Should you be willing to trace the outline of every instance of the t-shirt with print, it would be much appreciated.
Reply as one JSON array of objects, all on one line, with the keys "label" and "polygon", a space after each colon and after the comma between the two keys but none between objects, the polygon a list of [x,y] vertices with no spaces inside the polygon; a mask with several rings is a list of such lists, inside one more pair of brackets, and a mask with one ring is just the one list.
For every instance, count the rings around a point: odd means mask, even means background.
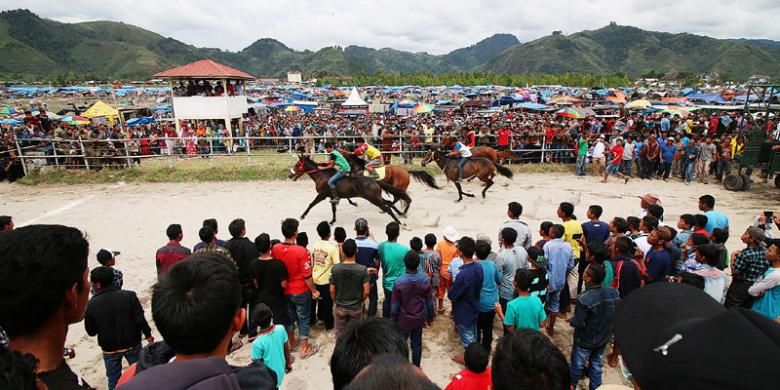
[{"label": "t-shirt with print", "polygon": [[304,280],[311,277],[311,263],[308,250],[302,246],[291,244],[282,243],[274,246],[272,250],[272,256],[277,259],[283,262],[288,274],[288,280],[284,295],[296,295],[304,293],[309,289]]},{"label": "t-shirt with print", "polygon": [[336,294],[334,304],[339,307],[347,309],[358,309],[362,307],[363,297],[363,288],[364,284],[369,282],[369,276],[367,272],[367,267],[360,264],[352,263],[339,263],[332,268],[329,283],[336,287]]},{"label": "t-shirt with print", "polygon": [[530,296],[519,296],[507,303],[507,311],[504,320],[504,325],[513,327],[516,329],[529,329],[539,331],[539,324],[546,319],[546,314],[544,310],[544,306],[540,300],[536,297]]},{"label": "t-shirt with print", "polygon": [[288,340],[288,336],[284,326],[276,324],[271,332],[263,334],[259,334],[256,339],[252,342],[251,357],[252,361],[262,359],[264,364],[274,371],[277,376],[277,385],[281,388],[286,366],[286,359],[284,353],[284,345]]},{"label": "t-shirt with print", "polygon": [[337,245],[328,241],[319,241],[313,245],[311,253],[312,263],[312,276],[313,280],[316,285],[325,285],[329,283],[331,270],[334,265],[339,263],[339,253]]}]

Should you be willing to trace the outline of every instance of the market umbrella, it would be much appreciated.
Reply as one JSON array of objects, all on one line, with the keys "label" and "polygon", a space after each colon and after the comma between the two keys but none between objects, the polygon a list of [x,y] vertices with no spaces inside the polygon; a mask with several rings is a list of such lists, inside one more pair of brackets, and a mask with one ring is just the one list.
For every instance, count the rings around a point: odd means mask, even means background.
[{"label": "market umbrella", "polygon": [[301,111],[301,108],[297,106],[288,106],[285,110],[285,112],[294,112]]},{"label": "market umbrella", "polygon": [[581,118],[581,114],[576,110],[571,108],[564,108],[559,110],[554,113],[558,116],[568,118],[577,119]]},{"label": "market umbrella", "polygon": [[643,99],[638,99],[640,100],[635,100],[630,102],[626,104],[624,108],[629,109],[637,109],[646,108],[652,106],[652,104],[649,100]]},{"label": "market umbrella", "polygon": [[15,125],[19,125],[23,124],[23,121],[17,119],[9,118],[8,119],[4,119],[0,120],[0,125],[8,125],[6,124]]},{"label": "market umbrella", "polygon": [[680,108],[668,108],[663,110],[662,109],[661,113],[667,113],[671,116],[678,115],[682,118],[686,118],[691,114],[688,110]]},{"label": "market umbrella", "polygon": [[89,124],[92,122],[88,119],[80,116],[65,116],[60,119],[60,121],[66,123],[70,125],[84,125]]},{"label": "market umbrella", "polygon": [[0,115],[13,115],[18,113],[17,111],[8,107],[3,107],[1,108],[0,109]]},{"label": "market umbrella", "polygon": [[434,107],[433,105],[425,104],[419,104],[414,108],[415,113],[428,113],[433,111]]},{"label": "market umbrella", "polygon": [[139,117],[137,118],[133,118],[127,121],[126,124],[131,127],[135,127],[135,126],[151,124],[155,122],[155,119],[152,117]]}]

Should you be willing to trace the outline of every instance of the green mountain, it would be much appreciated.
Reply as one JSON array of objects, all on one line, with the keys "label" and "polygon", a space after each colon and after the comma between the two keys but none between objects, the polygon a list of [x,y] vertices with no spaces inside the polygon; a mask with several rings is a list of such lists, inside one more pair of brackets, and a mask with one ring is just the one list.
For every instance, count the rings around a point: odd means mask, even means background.
[{"label": "green mountain", "polygon": [[557,32],[534,41],[512,47],[484,65],[482,69],[497,72],[517,73],[538,72],[549,73],[570,72],[603,73],[623,72],[631,76],[636,76],[653,71],[665,73],[678,72],[704,73],[715,72],[742,80],[754,74],[780,75],[780,46],[750,44],[743,41],[723,40],[685,33],[677,34],[647,31],[627,26],[619,26],[614,23],[602,28],[566,35]]},{"label": "green mountain", "polygon": [[633,77],[652,72],[718,73],[741,79],[754,74],[780,75],[780,43],[766,40],[722,40],[689,34],[674,34],[649,31],[613,24],[600,29],[565,35],[557,33],[523,44],[510,34],[497,34],[468,47],[455,50],[445,55],[406,52],[388,48],[376,49],[357,46],[328,47],[315,51],[296,51],[273,39],[261,39],[240,51],[234,52],[211,48],[199,48],[132,25],[119,22],[101,21],[77,23],[63,23],[41,18],[28,10],[0,11],[0,79],[144,79],[164,69],[204,58],[211,58],[260,77],[279,77],[291,70],[301,70],[306,77],[338,76],[383,73],[429,73],[434,74],[468,72],[525,73],[559,73],[568,72],[602,74],[625,73]]}]

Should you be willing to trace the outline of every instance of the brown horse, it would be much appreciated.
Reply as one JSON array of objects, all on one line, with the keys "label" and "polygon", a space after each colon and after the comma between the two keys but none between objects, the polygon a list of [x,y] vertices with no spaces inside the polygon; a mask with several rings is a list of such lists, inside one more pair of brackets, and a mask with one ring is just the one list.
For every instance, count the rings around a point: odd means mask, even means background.
[{"label": "brown horse", "polygon": [[[401,223],[392,210],[398,211],[391,202],[382,199],[382,190],[406,201],[408,205],[412,201],[404,191],[398,190],[387,184],[364,176],[358,177],[347,177],[339,181],[335,186],[340,197],[348,199],[355,197],[366,199],[386,213],[396,222]],[[326,182],[335,174],[335,169],[320,170],[318,164],[307,156],[301,155],[289,178],[296,180],[302,175],[307,174],[314,180],[317,195],[300,217],[302,221],[311,209],[326,198],[331,197],[331,191]],[[333,225],[336,221],[336,203],[331,203],[333,219],[329,222]]]},{"label": "brown horse", "polygon": [[[463,171],[463,179],[467,180],[475,177],[486,184],[482,192],[483,199],[485,198],[487,190],[494,184],[493,180],[496,170],[501,175],[511,179],[513,175],[511,170],[485,158],[479,157],[473,158],[465,164]],[[462,190],[461,183],[457,181],[458,177],[458,158],[448,156],[446,152],[441,151],[437,149],[432,149],[422,162],[423,166],[431,162],[435,162],[442,170],[448,180],[453,182],[458,192],[459,197],[457,201],[461,201],[464,195],[468,197],[474,197],[472,193],[467,193]]]},{"label": "brown horse", "polygon": [[[410,171],[398,166],[385,166],[385,175],[382,181],[399,190],[405,192],[410,184],[410,177],[414,177],[419,182],[421,182],[431,188],[440,189],[435,180],[431,175],[424,171]],[[352,175],[357,176],[362,175],[365,168],[366,162],[359,157],[346,151],[342,151],[342,154],[349,163],[352,169],[351,171]],[[404,201],[405,203],[403,212],[399,212],[403,215],[408,211],[410,204]],[[392,204],[402,200],[394,195]]]},{"label": "brown horse", "polygon": [[[471,148],[472,158],[479,157],[486,158],[493,162],[498,162],[498,152],[494,148],[486,146],[475,146]],[[450,136],[442,138],[441,143],[442,148],[452,149],[457,138]]]}]

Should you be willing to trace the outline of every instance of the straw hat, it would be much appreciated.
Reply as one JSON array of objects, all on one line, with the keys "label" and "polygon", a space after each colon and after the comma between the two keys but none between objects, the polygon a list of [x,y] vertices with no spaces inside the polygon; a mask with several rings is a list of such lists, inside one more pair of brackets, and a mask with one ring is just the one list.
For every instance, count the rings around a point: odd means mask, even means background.
[{"label": "straw hat", "polygon": [[451,242],[455,242],[460,239],[460,236],[457,231],[453,226],[449,225],[443,229],[442,234],[445,238],[446,239]]}]

